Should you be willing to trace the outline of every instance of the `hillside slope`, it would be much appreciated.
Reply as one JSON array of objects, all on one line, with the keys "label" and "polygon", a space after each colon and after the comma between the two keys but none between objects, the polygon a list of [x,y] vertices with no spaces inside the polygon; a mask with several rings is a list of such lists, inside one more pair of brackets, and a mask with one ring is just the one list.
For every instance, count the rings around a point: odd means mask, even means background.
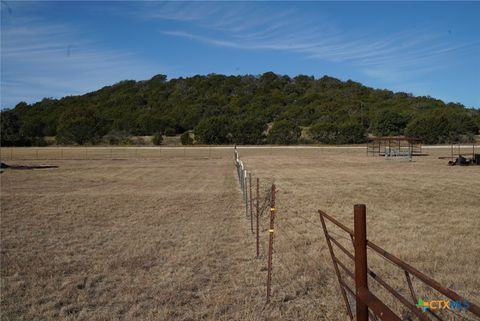
[{"label": "hillside slope", "polygon": [[[45,99],[31,105],[21,102],[14,109],[1,111],[1,142],[3,146],[42,144],[44,136],[56,136],[58,143],[97,143],[103,140],[112,143],[120,142],[130,135],[180,134],[193,129],[197,142],[208,144],[257,144],[266,143],[289,144],[301,142],[340,143],[358,143],[364,141],[367,133],[378,135],[391,135],[404,134],[420,137],[427,143],[467,140],[477,133],[480,126],[480,110],[468,109],[457,103],[448,103],[429,97],[416,97],[407,93],[369,88],[351,80],[343,81],[327,76],[317,79],[313,77],[300,75],[293,78],[268,72],[261,75],[229,76],[214,74],[167,80],[166,75],[158,75],[147,81],[124,81],[81,96],[70,96],[59,99]],[[309,139],[300,139],[301,127],[308,127]]]}]

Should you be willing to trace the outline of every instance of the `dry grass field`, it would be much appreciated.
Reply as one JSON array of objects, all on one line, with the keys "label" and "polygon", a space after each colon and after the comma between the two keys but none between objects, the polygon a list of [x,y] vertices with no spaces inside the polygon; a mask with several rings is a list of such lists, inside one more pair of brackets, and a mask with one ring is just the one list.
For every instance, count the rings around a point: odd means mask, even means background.
[{"label": "dry grass field", "polygon": [[[57,165],[59,168],[26,170],[7,169],[1,175],[1,320],[339,320],[346,320],[345,311],[316,210],[321,209],[353,228],[353,205],[358,202],[367,204],[368,235],[369,239],[474,302],[480,303],[480,167],[449,167],[438,156],[450,154],[448,149],[425,149],[430,156],[416,157],[413,162],[386,161],[379,157],[366,157],[364,149],[356,148],[286,149],[240,148],[240,154],[246,166],[262,183],[262,192],[273,179],[278,189],[272,303],[265,307],[265,258],[267,217],[262,215],[262,246],[260,259],[255,259],[255,246],[239,188],[231,149],[91,149],[86,152],[80,148],[71,150],[49,149],[19,149],[14,151],[14,160],[9,160],[10,150],[2,149],[2,157],[8,164],[27,165]],[[369,258],[372,268],[402,291],[406,290],[401,274],[389,265],[372,254]],[[414,279],[418,295],[430,294]]]}]

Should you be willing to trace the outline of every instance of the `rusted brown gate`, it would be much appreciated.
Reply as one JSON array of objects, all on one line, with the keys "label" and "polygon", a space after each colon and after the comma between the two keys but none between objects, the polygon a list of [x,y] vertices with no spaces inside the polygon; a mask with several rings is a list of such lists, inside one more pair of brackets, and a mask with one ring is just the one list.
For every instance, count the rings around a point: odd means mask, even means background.
[{"label": "rusted brown gate", "polygon": [[[438,282],[427,276],[375,244],[366,239],[366,205],[354,205],[354,227],[353,231],[323,211],[318,210],[334,268],[340,287],[342,296],[346,306],[348,316],[351,320],[364,321],[368,320],[369,316],[374,320],[380,319],[387,321],[402,321],[401,317],[396,314],[379,298],[369,290],[368,281],[368,275],[394,297],[419,320],[425,321],[434,319],[439,320],[447,320],[430,309],[422,310],[416,304],[418,299],[412,281],[412,276],[421,281],[424,285],[455,302],[468,302],[464,309],[472,315],[480,319],[480,308],[448,288],[442,286]],[[403,271],[411,297],[407,299],[368,267],[367,256],[367,249],[370,249],[390,263]],[[327,228],[326,219],[348,234],[354,249],[353,254],[334,237]],[[349,269],[347,263],[341,261],[335,253],[333,245],[354,262],[354,273]],[[348,298],[347,293],[355,299],[355,311],[353,311]],[[349,286],[345,280],[345,276],[354,280],[355,289]],[[457,314],[454,310],[447,310],[452,313]],[[468,320],[473,320],[468,318],[462,318]]]}]

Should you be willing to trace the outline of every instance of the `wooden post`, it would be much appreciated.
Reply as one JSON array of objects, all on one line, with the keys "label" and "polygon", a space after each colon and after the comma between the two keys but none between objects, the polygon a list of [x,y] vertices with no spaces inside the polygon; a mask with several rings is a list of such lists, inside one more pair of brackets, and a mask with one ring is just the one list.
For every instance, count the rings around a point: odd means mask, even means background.
[{"label": "wooden post", "polygon": [[356,296],[356,321],[368,321],[368,306],[359,299],[361,290],[368,290],[367,269],[367,250],[366,246],[367,242],[366,235],[366,206],[363,204],[358,204],[354,206],[354,223],[355,257],[355,274]]}]

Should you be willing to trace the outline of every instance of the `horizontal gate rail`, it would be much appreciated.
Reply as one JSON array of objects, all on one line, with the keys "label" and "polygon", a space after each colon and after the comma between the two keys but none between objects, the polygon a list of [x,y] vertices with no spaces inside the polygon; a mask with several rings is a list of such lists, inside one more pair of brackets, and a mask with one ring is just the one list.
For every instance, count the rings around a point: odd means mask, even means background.
[{"label": "horizontal gate rail", "polygon": [[[420,320],[425,321],[431,320],[430,317],[440,320],[445,320],[428,308],[425,314],[416,304],[417,296],[410,276],[414,276],[425,285],[443,295],[449,299],[458,302],[468,302],[465,309],[474,315],[480,318],[480,308],[475,304],[470,301],[468,301],[457,293],[443,286],[436,281],[372,242],[367,240],[365,235],[364,249],[358,246],[356,241],[361,241],[362,236],[357,240],[355,238],[356,229],[352,230],[331,216],[320,210],[318,211],[320,217],[332,260],[340,287],[347,309],[347,313],[351,320],[354,320],[354,314],[351,310],[349,302],[346,296],[346,291],[356,299],[357,306],[356,320],[365,320],[365,312],[362,308],[362,304],[366,304],[371,312],[382,320],[389,321],[402,320],[368,289],[368,282],[363,287],[362,282],[358,286],[356,275],[348,266],[337,257],[333,248],[332,244],[355,263],[355,268],[357,271],[357,266],[362,260],[366,261],[367,253],[367,248],[372,250],[376,254],[380,256],[404,272],[407,285],[411,296],[411,300],[406,298],[396,290],[376,273],[369,268],[367,263],[365,272],[365,276],[369,276],[374,280]],[[351,238],[356,255],[352,253],[343,245],[328,231],[326,223],[327,220],[348,234]],[[357,284],[355,292],[347,283],[343,278],[340,270]],[[363,216],[365,217],[365,207],[363,206]],[[456,313],[448,309],[447,311]]]}]

